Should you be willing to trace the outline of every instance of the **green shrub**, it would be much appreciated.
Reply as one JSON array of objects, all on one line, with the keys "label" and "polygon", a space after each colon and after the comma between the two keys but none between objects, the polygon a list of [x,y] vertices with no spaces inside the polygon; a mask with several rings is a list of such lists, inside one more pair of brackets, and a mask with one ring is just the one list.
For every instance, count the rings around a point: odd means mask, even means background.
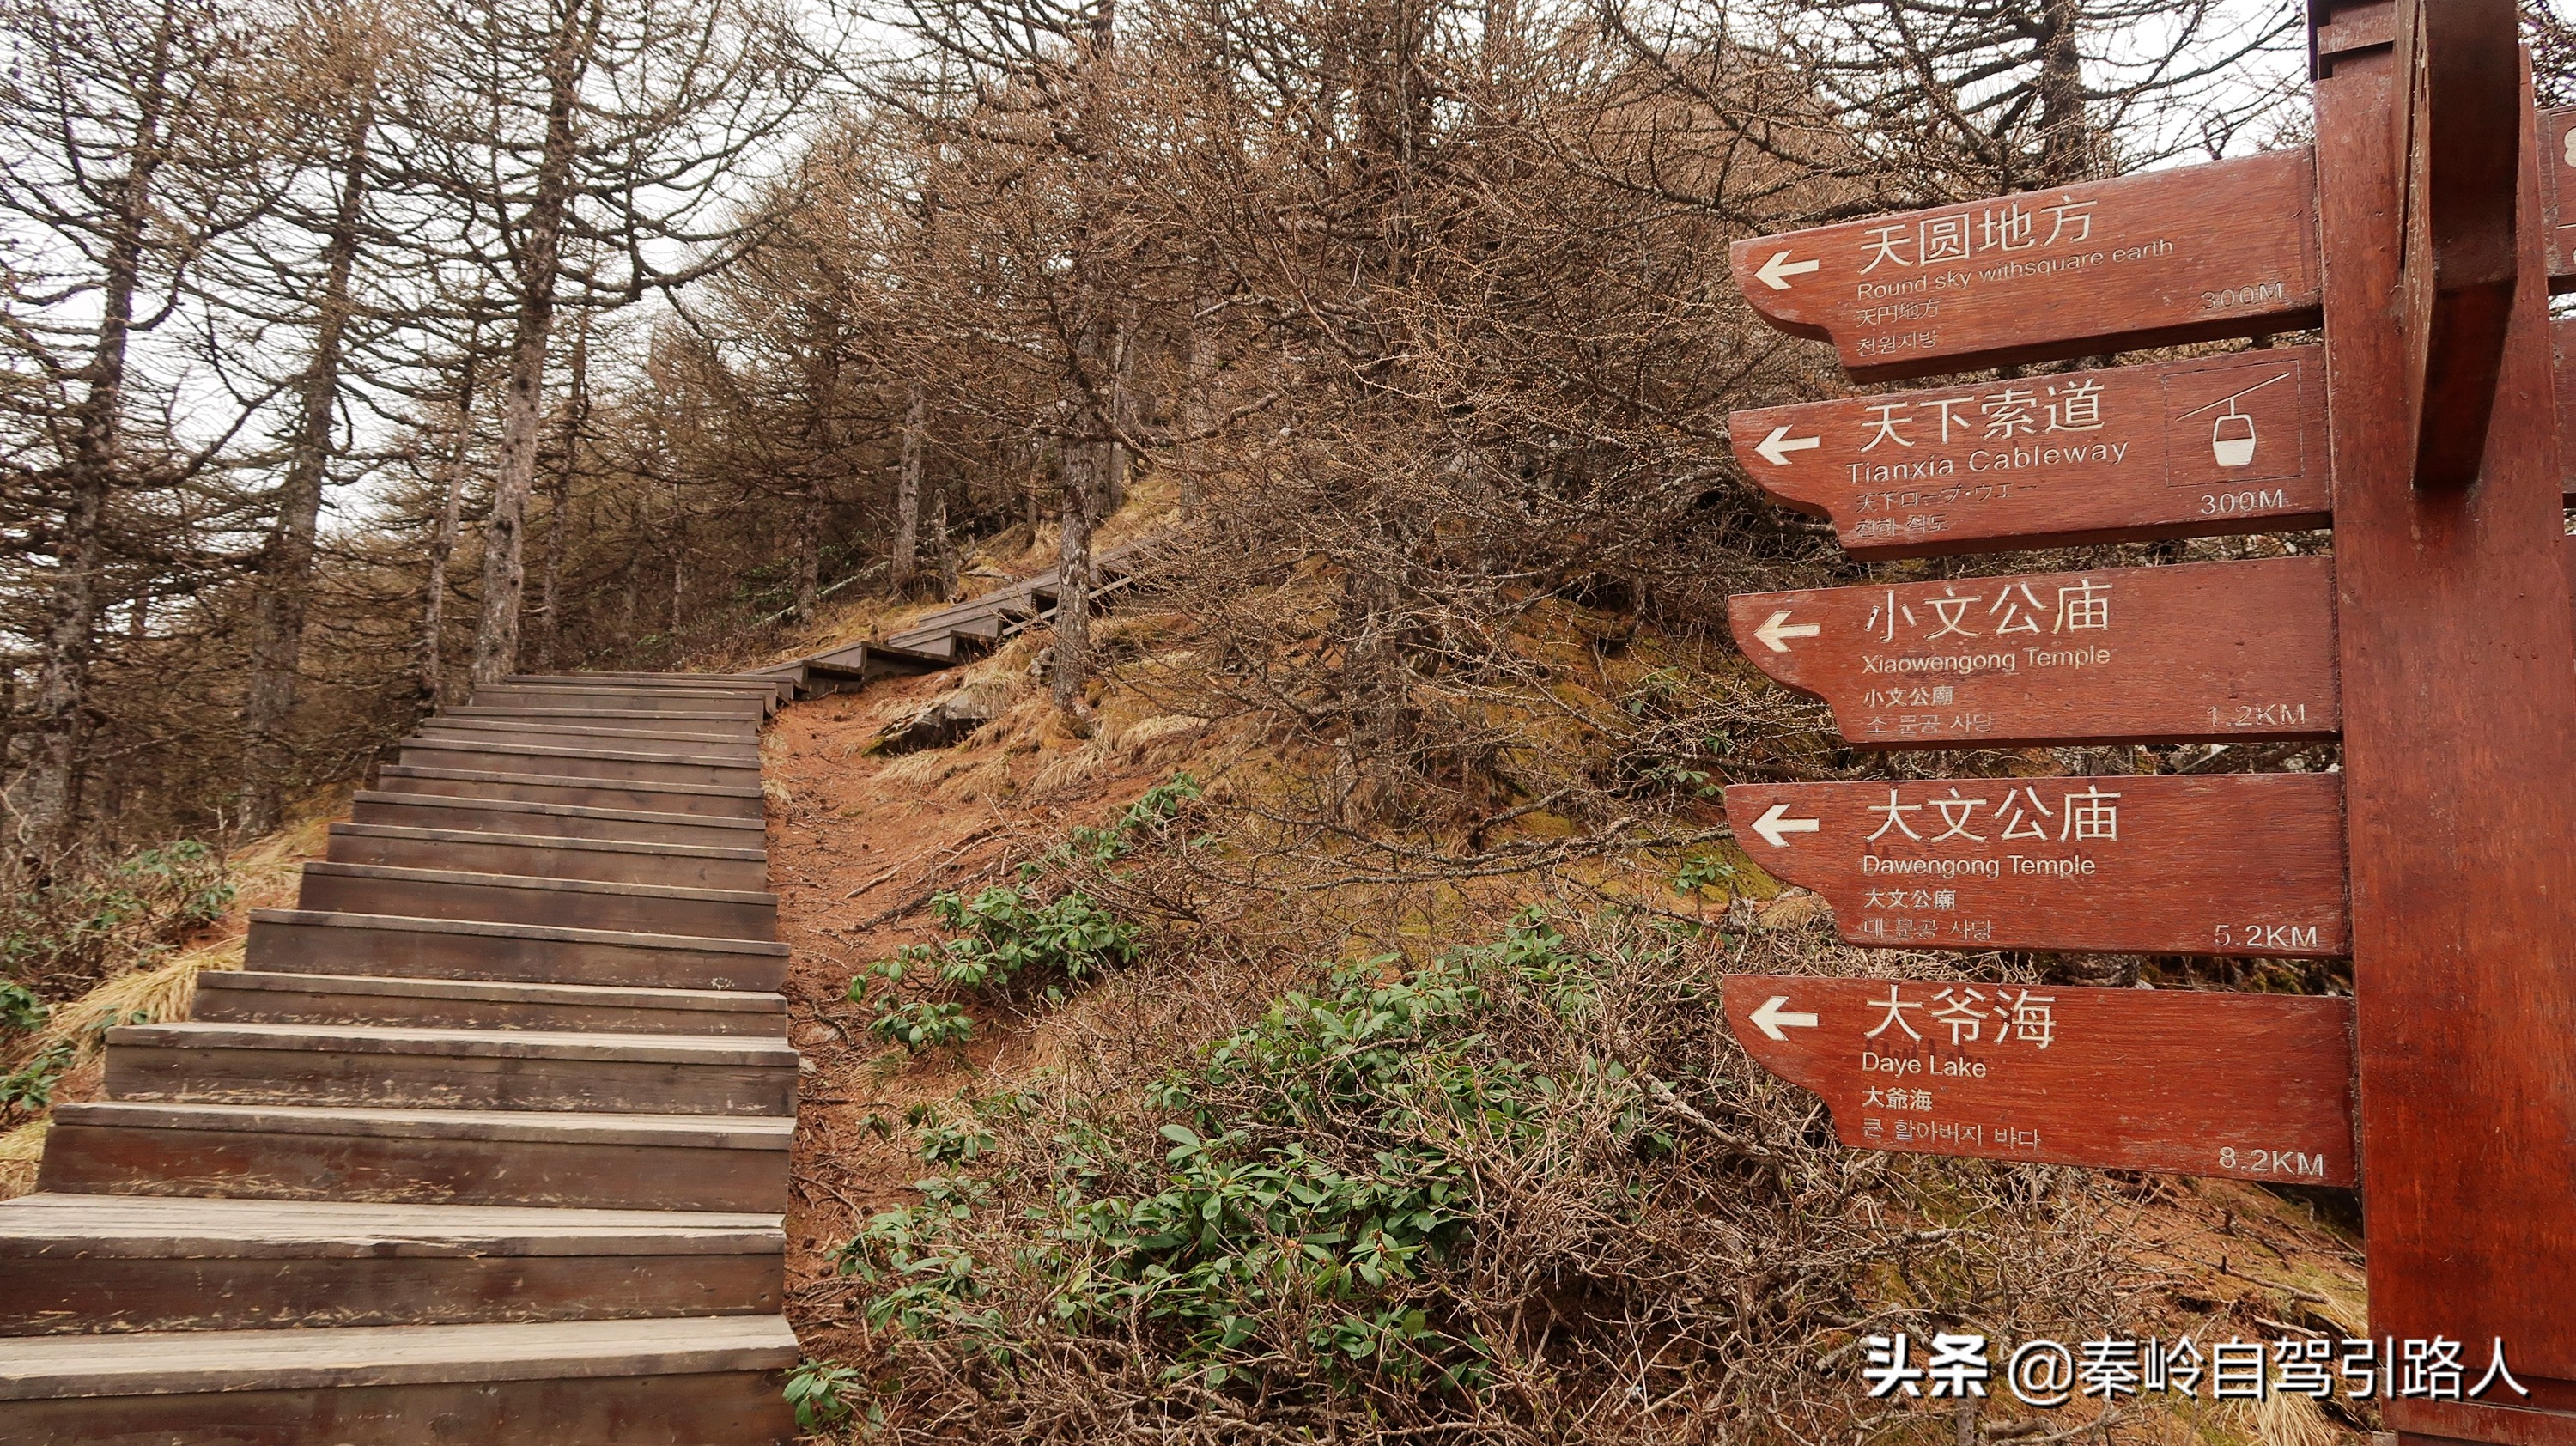
[{"label": "green shrub", "polygon": [[890,1002],[869,1027],[869,1033],[914,1052],[928,1049],[961,1047],[972,1039],[972,1022],[960,1005],[949,1002]]},{"label": "green shrub", "polygon": [[74,1061],[76,1050],[72,1044],[64,1042],[47,1047],[15,1071],[0,1077],[0,1113],[14,1110],[39,1111],[50,1105],[53,1092],[62,1075]]},{"label": "green shrub", "polygon": [[[1515,1156],[1541,1145],[1551,1109],[1624,1091],[1623,1129],[1633,1148],[1666,1149],[1618,1068],[1582,1060],[1569,1077],[1548,1077],[1497,1053],[1480,1027],[1494,1006],[1483,981],[1498,972],[1579,1010],[1581,962],[1542,915],[1524,914],[1497,944],[1405,971],[1384,958],[1331,971],[1322,990],[1281,996],[1259,1021],[1218,1041],[1193,1068],[1163,1079],[1147,1101],[1159,1114],[1160,1167],[1140,1173],[1129,1146],[1079,1122],[1050,1141],[1045,1188],[1051,1203],[1006,1222],[981,1217],[981,1184],[952,1174],[922,1182],[923,1204],[874,1215],[837,1255],[841,1268],[877,1287],[863,1307],[870,1324],[928,1337],[963,1332],[1004,1353],[992,1263],[974,1245],[981,1229],[1013,1231],[1010,1272],[1044,1282],[1046,1314],[1068,1332],[1119,1335],[1131,1322],[1157,1334],[1180,1374],[1214,1387],[1237,1381],[1290,1390],[1280,1363],[1301,1354],[1324,1363],[1328,1386],[1397,1382],[1437,1391],[1477,1390],[1486,1376],[1487,1346],[1474,1332],[1448,1324],[1458,1313],[1440,1274],[1472,1229],[1474,1148]],[[991,1135],[939,1125],[925,1137],[924,1158],[964,1163],[994,1149]]]},{"label": "green shrub", "polygon": [[216,850],[192,839],[140,851],[113,863],[62,869],[50,887],[22,888],[0,895],[0,975],[12,980],[42,982],[58,996],[71,991],[60,987],[142,964],[225,914],[236,896],[224,860]]},{"label": "green shrub", "polygon": [[49,1007],[32,991],[12,982],[0,979],[0,1033],[15,1033],[32,1031],[40,1027],[50,1013]]},{"label": "green shrub", "polygon": [[[906,983],[955,991],[1002,992],[1037,979],[1050,1000],[1110,969],[1134,964],[1141,948],[1141,931],[1077,889],[1048,899],[1040,886],[1047,864],[1023,864],[1018,884],[987,887],[970,899],[948,890],[930,900],[935,919],[954,936],[940,943],[909,944],[851,981],[846,994],[850,1001],[877,1007],[869,1032],[911,1050],[962,1046],[973,1038],[972,1021],[956,1002],[905,1001]],[[1136,842],[1165,830],[1200,793],[1194,780],[1184,773],[1148,791],[1107,829],[1075,829],[1072,842],[1049,855],[1053,863],[1101,866],[1127,857]]]},{"label": "green shrub", "polygon": [[800,1432],[809,1435],[821,1434],[848,1420],[854,1414],[850,1396],[865,1385],[858,1371],[836,1362],[807,1360],[799,1363],[791,1372],[782,1392],[793,1408]]}]

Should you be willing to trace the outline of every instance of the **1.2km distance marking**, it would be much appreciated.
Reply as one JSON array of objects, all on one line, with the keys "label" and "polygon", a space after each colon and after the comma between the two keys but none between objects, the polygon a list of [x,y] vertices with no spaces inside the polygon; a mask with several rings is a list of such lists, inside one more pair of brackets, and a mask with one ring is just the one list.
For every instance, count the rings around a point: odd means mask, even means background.
[{"label": "1.2km distance marking", "polygon": [[2115,742],[2157,743],[2333,737],[2338,726],[2332,562],[2326,558],[2297,557],[2082,572],[1979,577],[1940,582],[1735,595],[1729,603],[1734,633],[1746,656],[1773,680],[1829,703],[1844,741],[1875,748],[1945,748]]}]

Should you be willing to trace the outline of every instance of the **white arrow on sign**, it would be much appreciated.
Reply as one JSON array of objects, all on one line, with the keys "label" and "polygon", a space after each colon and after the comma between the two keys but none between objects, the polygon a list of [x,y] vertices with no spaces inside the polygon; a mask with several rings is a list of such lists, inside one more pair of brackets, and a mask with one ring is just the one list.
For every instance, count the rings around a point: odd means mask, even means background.
[{"label": "white arrow on sign", "polygon": [[1820,831],[1820,820],[1811,818],[1802,819],[1785,817],[1790,806],[1786,803],[1776,803],[1754,822],[1754,831],[1775,847],[1787,847],[1786,833],[1814,833]]},{"label": "white arrow on sign", "polygon": [[1773,613],[1754,631],[1754,636],[1776,654],[1790,651],[1783,639],[1820,636],[1820,624],[1787,624],[1791,610],[1781,610]]},{"label": "white arrow on sign", "polygon": [[1757,270],[1757,277],[1773,290],[1788,289],[1789,284],[1785,277],[1819,271],[1821,264],[1820,260],[1790,261],[1788,252],[1784,250],[1776,253]]},{"label": "white arrow on sign", "polygon": [[1791,428],[1785,425],[1775,429],[1754,448],[1757,454],[1776,466],[1788,466],[1790,452],[1819,448],[1821,444],[1820,437],[1793,438],[1789,436]]},{"label": "white arrow on sign", "polygon": [[1791,1028],[1818,1028],[1818,1018],[1815,1013],[1787,1011],[1780,1007],[1788,1003],[1788,996],[1772,996],[1749,1016],[1751,1022],[1763,1031],[1766,1036],[1775,1041],[1785,1042],[1787,1037],[1782,1031],[1784,1026]]}]

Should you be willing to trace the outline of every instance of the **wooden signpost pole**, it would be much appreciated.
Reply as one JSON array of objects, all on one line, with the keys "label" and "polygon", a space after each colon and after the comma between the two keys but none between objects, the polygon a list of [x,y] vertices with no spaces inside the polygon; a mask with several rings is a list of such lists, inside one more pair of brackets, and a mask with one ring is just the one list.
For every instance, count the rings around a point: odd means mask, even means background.
[{"label": "wooden signpost pole", "polygon": [[[1774,678],[1827,700],[1846,741],[1872,748],[2339,738],[2342,772],[1729,785],[1726,809],[1750,858],[1827,898],[1846,941],[1899,947],[2353,957],[2352,1000],[1730,975],[1724,1008],[1751,1057],[1826,1099],[1842,1140],[1857,1146],[2361,1186],[2382,1421],[2403,1439],[2576,1446],[2576,916],[2576,570],[2548,295],[2576,278],[2576,225],[2559,193],[2576,165],[2576,113],[2534,111],[2511,0],[2311,0],[2318,140],[2313,148],[1737,242],[1733,265],[1755,309],[1785,331],[1827,339],[1855,377],[1889,379],[2323,324],[2324,343],[1770,407],[1732,418],[1739,465],[1787,503],[1828,517],[1856,556],[1915,557],[2121,539],[2331,526],[2332,557],[2026,574],[1739,596],[1732,621],[1745,653]],[[2511,1372],[2511,1390],[2409,1388],[2443,1350]],[[2113,1108],[2093,1081],[2115,1073],[2143,1083]]]},{"label": "wooden signpost pole", "polygon": [[[2418,487],[2408,378],[2411,319],[2396,303],[2409,289],[2399,267],[2409,198],[2395,108],[2457,103],[2400,71],[2397,6],[2329,3],[2318,6],[2315,54],[2327,376],[2367,1252],[2375,1336],[2506,1342],[2531,1406],[2576,1411],[2576,954],[2565,935],[2576,908],[2576,636],[2568,588],[2540,227],[2519,226],[2519,268],[2478,475],[2466,488]],[[2576,1440],[2576,1418],[2468,1402],[2390,1401],[2386,1421],[2403,1433],[2487,1441]],[[2523,135],[2486,136],[2485,145],[2518,151],[2522,215],[2539,209],[2528,103],[2514,111]],[[2513,45],[2511,6],[2484,35],[2436,33],[2418,41]]]}]

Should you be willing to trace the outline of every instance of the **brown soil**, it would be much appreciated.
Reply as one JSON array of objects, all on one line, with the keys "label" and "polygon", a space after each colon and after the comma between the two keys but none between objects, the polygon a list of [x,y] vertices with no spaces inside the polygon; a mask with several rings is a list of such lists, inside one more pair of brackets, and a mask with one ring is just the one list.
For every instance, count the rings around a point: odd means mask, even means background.
[{"label": "brown soil", "polygon": [[[864,751],[883,729],[962,681],[949,673],[877,682],[864,691],[784,708],[763,734],[770,881],[779,898],[781,936],[793,949],[787,986],[791,1039],[805,1057],[788,1215],[790,1315],[811,1357],[852,1357],[856,1284],[836,1275],[831,1256],[868,1214],[916,1199],[911,1183],[932,1172],[917,1156],[903,1112],[1018,1077],[1034,1065],[1041,1047],[1026,1019],[987,1017],[975,1004],[977,1040],[961,1055],[938,1050],[915,1056],[866,1036],[873,1010],[846,997],[853,976],[909,943],[935,939],[928,900],[942,889],[968,892],[1010,879],[1010,866],[1079,825],[1098,825],[1171,770],[1123,759],[1042,791],[1032,783],[1083,741],[1052,729],[1035,698],[940,758],[872,756]],[[964,776],[923,779],[953,767]]]}]

